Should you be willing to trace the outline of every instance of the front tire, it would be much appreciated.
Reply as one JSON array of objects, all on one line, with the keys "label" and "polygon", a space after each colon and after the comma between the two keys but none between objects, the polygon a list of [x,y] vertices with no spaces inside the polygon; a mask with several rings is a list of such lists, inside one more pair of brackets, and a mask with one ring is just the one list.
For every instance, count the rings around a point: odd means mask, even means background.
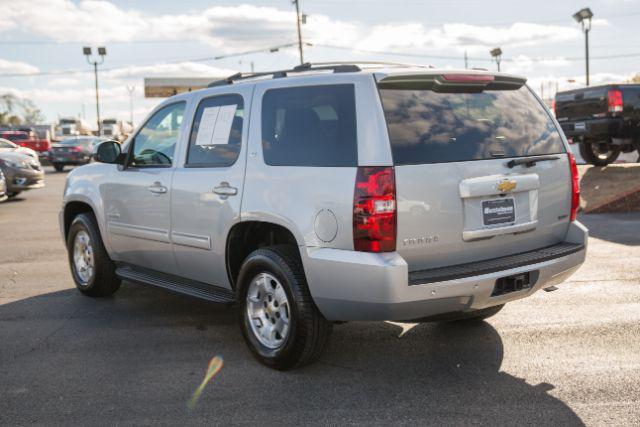
[{"label": "front tire", "polygon": [[67,238],[68,256],[73,279],[79,291],[85,295],[93,297],[101,297],[111,295],[119,289],[121,281],[115,274],[115,265],[109,257],[104,246],[95,217],[90,213],[82,213],[75,217],[70,227]]},{"label": "front tire", "polygon": [[250,254],[243,263],[238,279],[237,292],[240,305],[240,322],[243,336],[252,353],[261,363],[276,369],[285,370],[305,365],[319,358],[333,327],[322,315],[314,304],[307,286],[303,268],[297,248],[282,245],[258,249]]},{"label": "front tire", "polygon": [[588,163],[597,166],[605,166],[616,161],[620,154],[620,149],[613,147],[607,143],[597,143],[581,142],[579,146],[580,153],[583,159]]}]

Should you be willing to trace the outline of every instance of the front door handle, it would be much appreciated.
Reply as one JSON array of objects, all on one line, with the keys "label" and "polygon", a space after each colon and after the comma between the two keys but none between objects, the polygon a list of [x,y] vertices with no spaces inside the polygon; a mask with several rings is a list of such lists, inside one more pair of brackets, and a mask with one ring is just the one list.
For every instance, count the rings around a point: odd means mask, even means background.
[{"label": "front door handle", "polygon": [[231,196],[237,195],[238,191],[236,187],[231,187],[228,182],[221,182],[218,186],[214,187],[213,192],[216,194],[221,196],[221,199],[225,199]]},{"label": "front door handle", "polygon": [[157,195],[167,193],[167,187],[163,186],[160,182],[154,182],[153,185],[149,186],[148,189],[151,192]]}]

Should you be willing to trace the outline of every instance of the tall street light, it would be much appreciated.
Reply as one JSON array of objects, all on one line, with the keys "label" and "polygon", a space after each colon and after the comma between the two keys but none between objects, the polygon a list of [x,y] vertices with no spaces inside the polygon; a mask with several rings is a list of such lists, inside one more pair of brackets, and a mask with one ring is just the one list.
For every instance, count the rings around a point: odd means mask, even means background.
[{"label": "tall street light", "polygon": [[573,17],[577,22],[581,24],[581,28],[585,35],[585,48],[586,70],[586,86],[590,85],[589,78],[589,34],[591,27],[591,22],[593,15],[592,11],[588,8],[584,8],[574,14]]},{"label": "tall street light", "polygon": [[500,65],[502,52],[501,48],[497,47],[490,51],[491,56],[493,57],[497,65],[497,69],[499,73],[500,71]]},{"label": "tall street light", "polygon": [[106,56],[106,47],[98,47],[97,52],[100,59],[92,59],[92,51],[91,47],[83,47],[83,53],[86,58],[88,63],[94,67],[95,84],[96,102],[97,123],[98,135],[100,135],[101,127],[100,115],[99,98],[98,73],[98,66],[104,62],[104,56]]}]

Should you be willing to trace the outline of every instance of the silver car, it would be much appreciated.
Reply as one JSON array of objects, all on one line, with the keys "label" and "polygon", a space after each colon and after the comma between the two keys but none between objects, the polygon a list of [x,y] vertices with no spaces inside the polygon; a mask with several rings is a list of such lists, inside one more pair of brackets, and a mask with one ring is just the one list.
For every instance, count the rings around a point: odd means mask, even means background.
[{"label": "silver car", "polygon": [[0,202],[7,200],[8,197],[7,194],[6,180],[3,173],[1,167],[0,169]]},{"label": "silver car", "polygon": [[479,71],[455,71],[392,65],[367,67],[355,64],[306,65],[291,70],[229,77],[203,90],[173,96],[159,105],[125,143],[105,142],[95,148],[96,163],[73,170],[68,176],[60,222],[75,283],[81,292],[92,297],[114,294],[122,280],[149,284],[213,302],[238,304],[243,337],[258,360],[276,369],[289,369],[317,359],[335,322],[362,320],[431,321],[481,319],[496,314],[505,304],[561,283],[577,270],[586,257],[587,229],[575,219],[579,203],[578,172],[564,135],[545,106],[520,77]]},{"label": "silver car", "polygon": [[45,184],[44,179],[44,172],[38,159],[24,153],[7,151],[7,152],[0,151],[0,165],[6,180],[7,192],[7,196],[14,197],[24,191],[42,188]]}]

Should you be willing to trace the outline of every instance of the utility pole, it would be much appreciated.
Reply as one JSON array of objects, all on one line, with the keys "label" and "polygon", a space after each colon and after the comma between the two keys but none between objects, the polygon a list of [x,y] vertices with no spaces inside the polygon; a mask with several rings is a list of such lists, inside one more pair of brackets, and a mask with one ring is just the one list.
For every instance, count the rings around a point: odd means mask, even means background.
[{"label": "utility pole", "polygon": [[295,5],[296,11],[297,32],[298,38],[299,52],[300,60],[300,64],[304,64],[303,49],[301,30],[301,22],[299,6],[299,0],[292,0],[293,4]]},{"label": "utility pole", "polygon": [[467,52],[465,49],[464,55],[464,59],[465,69],[468,69],[468,61]]},{"label": "utility pole", "polygon": [[88,63],[94,67],[95,86],[96,102],[97,126],[98,131],[98,135],[100,135],[101,127],[100,115],[99,98],[98,71],[98,66],[104,62],[104,56],[106,56],[106,47],[98,47],[97,51],[100,58],[100,60],[92,60],[92,51],[91,47],[83,47],[83,53],[86,58]]},{"label": "utility pole", "polygon": [[126,86],[126,88],[129,94],[130,102],[130,123],[132,127],[133,125],[133,94],[135,90],[135,86]]}]

